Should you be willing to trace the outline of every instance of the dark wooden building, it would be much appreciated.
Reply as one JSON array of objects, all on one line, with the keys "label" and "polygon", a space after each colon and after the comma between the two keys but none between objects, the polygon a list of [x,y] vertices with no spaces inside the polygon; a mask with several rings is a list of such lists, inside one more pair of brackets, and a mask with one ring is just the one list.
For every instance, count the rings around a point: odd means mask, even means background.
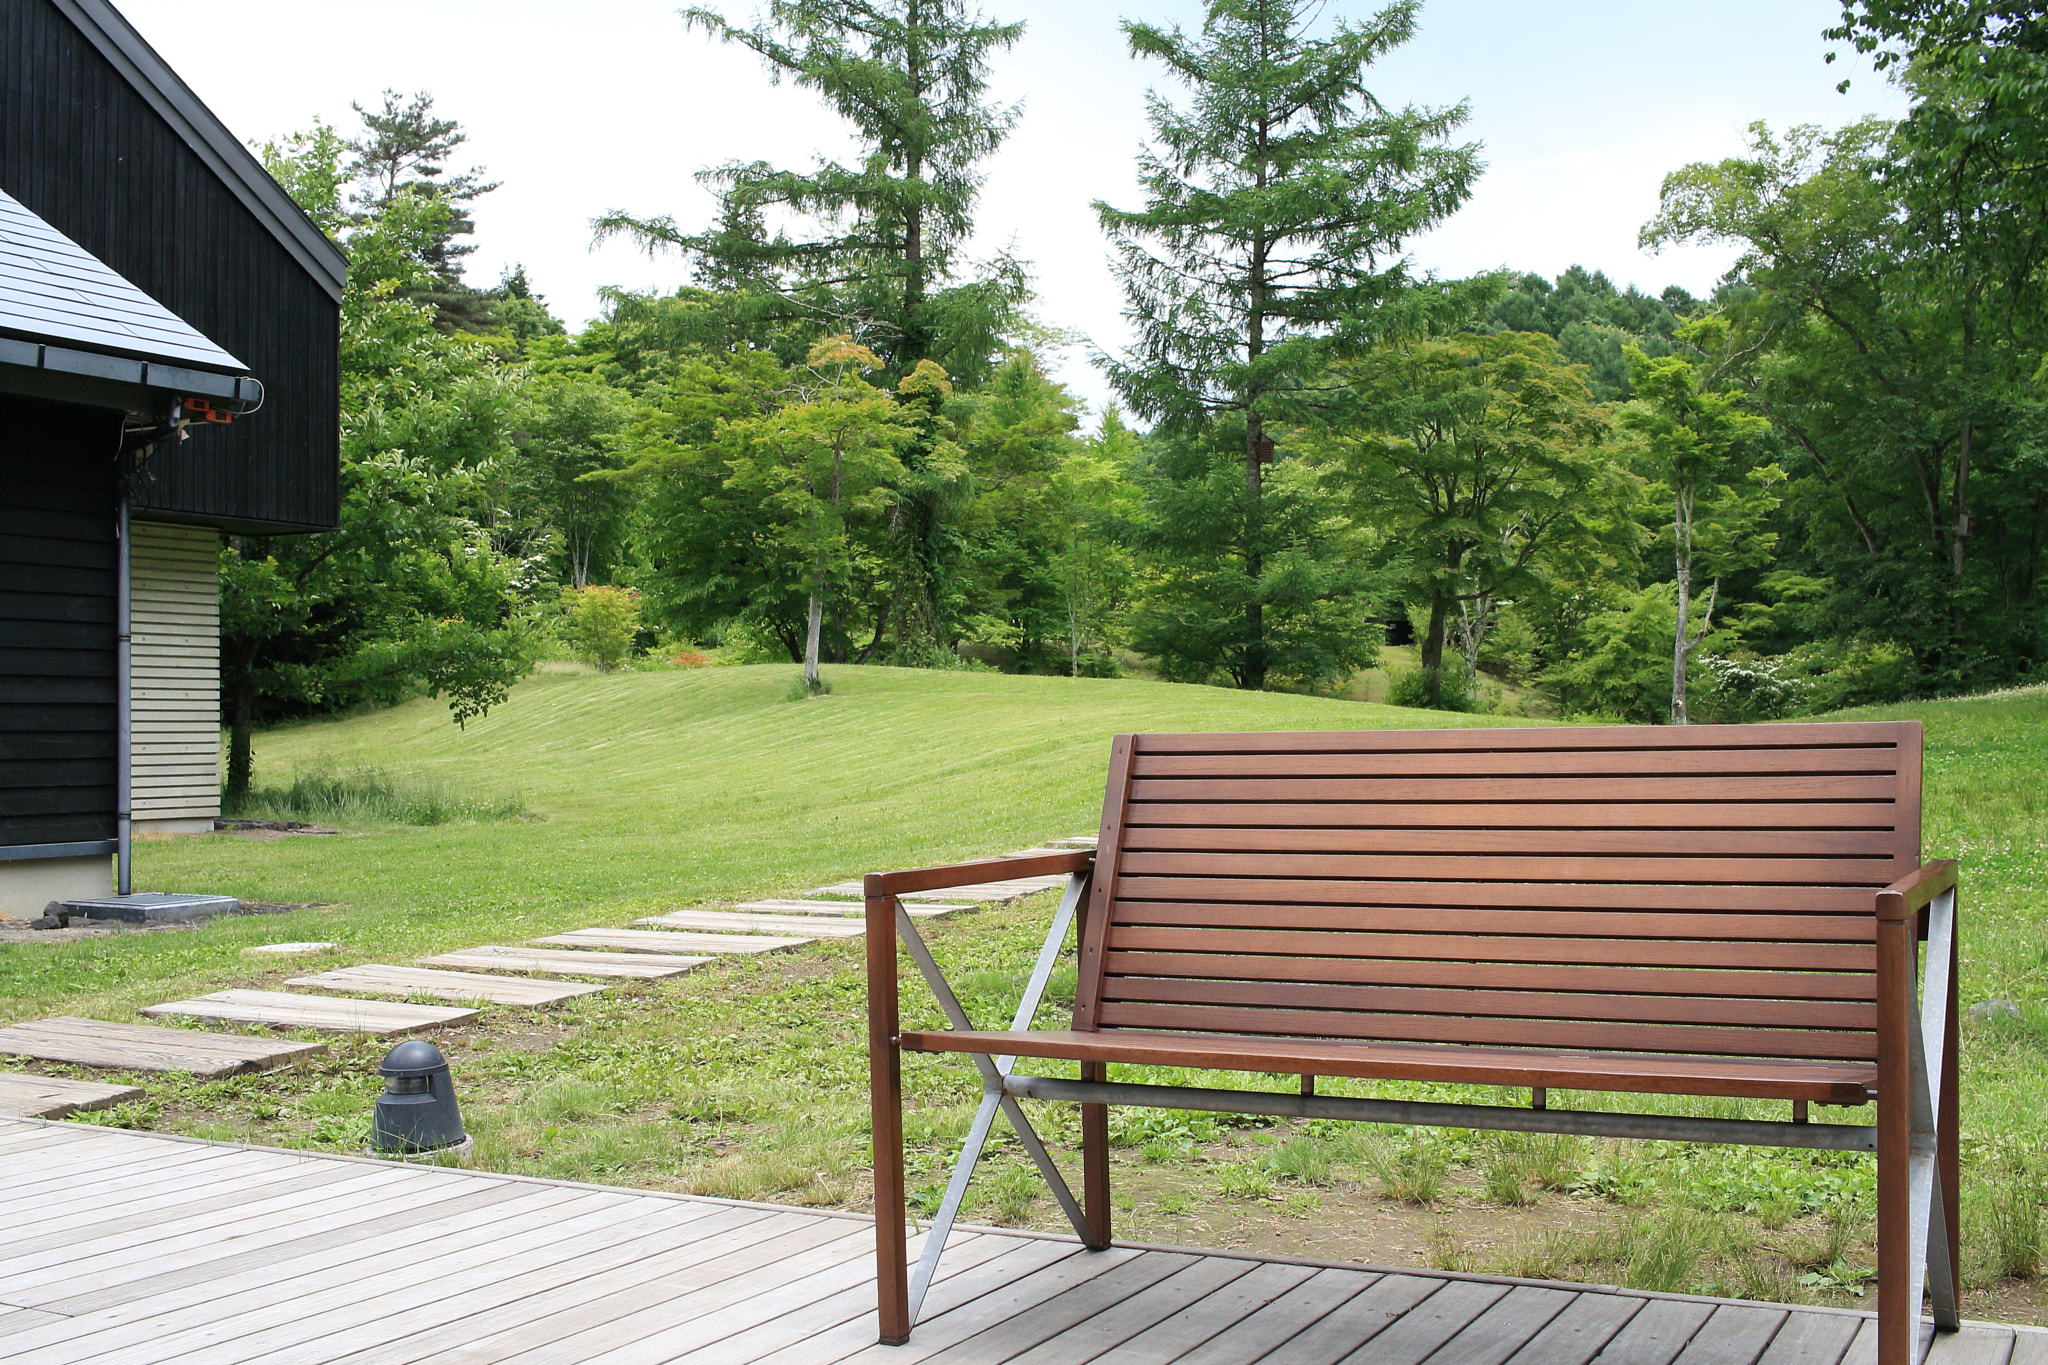
[{"label": "dark wooden building", "polygon": [[110,855],[127,831],[206,829],[218,810],[218,548],[220,532],[291,534],[333,528],[338,516],[338,315],[345,259],[106,0],[8,0],[0,5],[0,910],[38,912],[45,900],[107,893]]}]

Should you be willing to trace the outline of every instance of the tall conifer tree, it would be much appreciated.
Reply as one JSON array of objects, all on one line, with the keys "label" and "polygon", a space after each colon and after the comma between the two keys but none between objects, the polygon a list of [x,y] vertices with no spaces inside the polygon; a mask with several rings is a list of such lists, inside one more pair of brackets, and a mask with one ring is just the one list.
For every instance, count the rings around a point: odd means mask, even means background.
[{"label": "tall conifer tree", "polygon": [[1467,198],[1480,168],[1477,145],[1451,145],[1468,107],[1390,109],[1366,87],[1370,64],[1414,35],[1420,0],[1398,0],[1364,23],[1336,22],[1325,36],[1311,36],[1322,0],[1213,0],[1198,36],[1128,20],[1123,26],[1134,54],[1163,61],[1193,96],[1184,108],[1155,93],[1148,98],[1155,145],[1139,157],[1146,207],[1135,212],[1095,205],[1114,246],[1136,336],[1131,352],[1108,363],[1111,381],[1133,410],[1174,436],[1195,437],[1212,426],[1242,440],[1244,494],[1227,551],[1241,559],[1244,617],[1227,671],[1245,687],[1264,687],[1268,670],[1267,559],[1287,547],[1274,542],[1279,519],[1263,506],[1268,423],[1283,419],[1332,351],[1386,335],[1397,319],[1447,305],[1445,294],[1418,292],[1402,247],[1412,236],[1440,222]]}]

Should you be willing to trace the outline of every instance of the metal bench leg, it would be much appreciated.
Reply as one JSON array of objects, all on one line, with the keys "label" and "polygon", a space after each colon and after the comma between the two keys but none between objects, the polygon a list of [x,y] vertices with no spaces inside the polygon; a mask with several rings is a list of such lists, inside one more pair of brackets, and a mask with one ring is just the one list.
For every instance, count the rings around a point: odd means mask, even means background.
[{"label": "metal bench leg", "polygon": [[[983,1077],[985,1092],[908,1285],[906,1330],[914,1324],[999,1109],[1007,1117],[1083,1241],[1094,1244],[1088,1222],[1059,1171],[1016,1100],[1003,1094],[1002,1083],[1014,1065],[1015,1058],[971,1054]],[[1010,1027],[1013,1032],[1030,1028],[1077,909],[1088,889],[1087,875],[1072,875]],[[898,904],[896,929],[953,1028],[972,1031],[973,1026],[906,910]]]},{"label": "metal bench leg", "polygon": [[1879,926],[1880,977],[1904,983],[1903,999],[1880,999],[1879,1209],[1879,1365],[1907,1365],[1918,1358],[1922,1302],[1930,1306],[1937,1331],[1953,1331],[1959,1326],[1956,1269],[1957,1194],[1953,1175],[1955,1067],[1955,893],[1952,889],[1929,902],[1925,984],[1917,980],[1914,920],[1887,922]]}]

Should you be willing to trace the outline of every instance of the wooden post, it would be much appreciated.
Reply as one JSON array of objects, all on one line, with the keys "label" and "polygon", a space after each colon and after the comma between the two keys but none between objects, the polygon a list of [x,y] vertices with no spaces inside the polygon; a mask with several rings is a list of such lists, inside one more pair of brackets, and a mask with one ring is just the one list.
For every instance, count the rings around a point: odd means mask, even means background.
[{"label": "wooden post", "polygon": [[[1109,1246],[1112,1236],[1112,1221],[1110,1197],[1108,1106],[1104,1104],[1082,1104],[1081,1112],[1084,1188],[1084,1212],[1098,1249]],[[1100,1063],[1082,1063],[1081,1080],[1098,1082],[1107,1080],[1107,1065]]]},{"label": "wooden post", "polygon": [[877,1285],[879,1341],[894,1346],[908,1341],[910,1333],[899,1023],[899,992],[897,976],[896,897],[880,892],[873,875],[869,876],[865,909]]},{"label": "wooden post", "polygon": [[1877,919],[1878,1090],[1877,1107],[1878,1365],[1911,1365],[1920,1305],[1908,1302],[1911,1280],[1912,1226],[1910,1178],[1912,1078],[1908,1029],[1916,1026],[1912,987],[1915,945],[1912,920],[1904,917]]}]

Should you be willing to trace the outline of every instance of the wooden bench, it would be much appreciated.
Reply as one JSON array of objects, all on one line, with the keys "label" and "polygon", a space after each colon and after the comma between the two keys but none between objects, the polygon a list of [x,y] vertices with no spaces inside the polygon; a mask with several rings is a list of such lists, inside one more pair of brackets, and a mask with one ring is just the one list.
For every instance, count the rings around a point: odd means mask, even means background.
[{"label": "wooden bench", "polygon": [[[1463,1127],[1877,1152],[1880,1362],[1905,1365],[1913,1356],[1925,1286],[1937,1329],[1955,1328],[1958,1251],[1954,862],[1920,860],[1922,730],[1918,723],[1120,736],[1113,740],[1098,851],[869,875],[865,880],[881,1341],[906,1342],[995,1114],[1004,1113],[1086,1244],[1110,1243],[1108,1104]],[[998,876],[1071,875],[1022,1003],[1007,1031],[975,1029],[896,897]],[[969,1053],[982,1074],[985,1096],[915,1271],[906,1265],[901,1050]],[[1786,1119],[1720,1120],[1549,1107],[1558,1090],[1789,1101]],[[1520,1090],[1497,1106],[1315,1095],[1314,1077],[1460,1082]],[[1020,1097],[1081,1104],[1084,1190],[1077,1203],[1023,1114]],[[1299,1075],[1299,1094],[1110,1082],[1110,1063]],[[899,1030],[898,943],[913,956],[953,1026],[948,1032]],[[1039,999],[1075,920],[1079,983],[1070,1030],[1032,1030]],[[1875,1125],[1809,1121],[1808,1105],[1875,1106]],[[1076,1061],[1079,1079],[1014,1075],[1017,1057]]]}]

